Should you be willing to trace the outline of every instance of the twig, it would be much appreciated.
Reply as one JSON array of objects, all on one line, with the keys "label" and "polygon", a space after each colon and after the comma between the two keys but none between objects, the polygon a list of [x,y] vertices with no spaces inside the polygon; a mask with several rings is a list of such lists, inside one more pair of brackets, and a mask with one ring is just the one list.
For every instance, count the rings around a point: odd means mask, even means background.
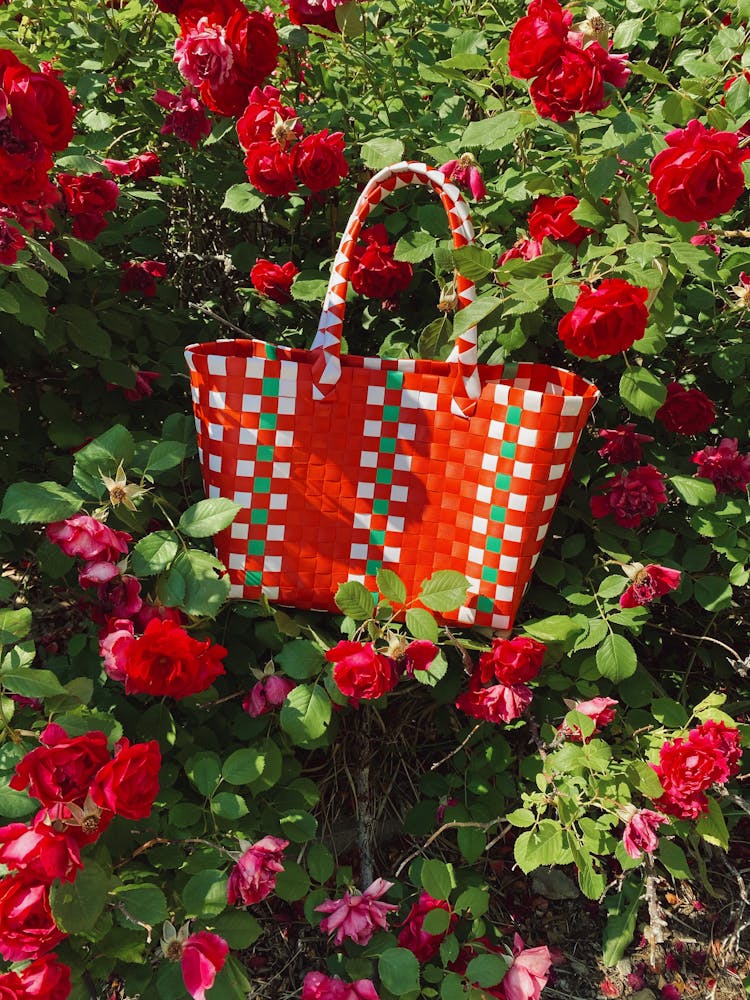
[{"label": "twig", "polygon": [[668,925],[656,895],[656,877],[652,874],[648,874],[645,881],[645,898],[648,903],[650,939],[650,960],[653,965],[655,961],[655,945],[664,943],[665,938],[664,933]]},{"label": "twig", "polygon": [[147,936],[147,943],[151,944],[152,940],[153,926],[142,921],[129,912],[129,911],[122,902],[118,902],[114,905],[119,909],[128,920],[146,930]]},{"label": "twig", "polygon": [[430,771],[434,771],[439,767],[461,751],[479,729],[482,723],[476,724],[462,742],[449,753],[441,759],[430,766]]},{"label": "twig", "polygon": [[230,321],[216,313],[208,307],[200,303],[189,302],[189,307],[208,316],[223,325],[246,338],[251,338],[252,335]]},{"label": "twig", "polygon": [[494,825],[500,822],[499,817],[484,823],[475,821],[450,821],[440,826],[427,840],[421,847],[414,851],[404,859],[394,873],[394,877],[398,878],[405,867],[421,853],[425,850],[440,836],[447,830],[461,828],[471,828],[480,829],[486,831]]},{"label": "twig", "polygon": [[734,867],[726,856],[722,854],[722,859],[726,868],[731,872],[737,882],[740,898],[739,906],[733,907],[732,917],[734,924],[734,930],[722,941],[722,949],[729,959],[739,947],[741,936],[750,925],[750,918],[742,920],[746,910],[750,905],[750,901],[747,888],[740,872]]},{"label": "twig", "polygon": [[367,711],[364,715],[359,748],[359,762],[355,777],[357,816],[357,840],[360,853],[360,878],[363,891],[372,884],[374,868],[373,849],[375,819],[372,810],[370,778],[371,742],[371,727],[372,723],[371,712]]}]

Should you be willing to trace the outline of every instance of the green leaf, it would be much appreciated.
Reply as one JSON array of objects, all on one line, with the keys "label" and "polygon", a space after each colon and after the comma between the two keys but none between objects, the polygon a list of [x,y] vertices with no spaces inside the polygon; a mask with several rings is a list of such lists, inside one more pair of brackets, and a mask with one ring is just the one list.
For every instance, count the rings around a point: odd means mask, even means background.
[{"label": "green leaf", "polygon": [[11,485],[6,492],[3,501],[0,517],[13,523],[51,523],[71,517],[81,509],[83,501],[80,496],[54,482],[31,483],[21,482]]},{"label": "green leaf", "polygon": [[210,930],[220,936],[229,944],[230,948],[241,950],[249,947],[261,936],[262,928],[258,921],[246,911],[233,908],[225,911],[209,922],[208,926]]},{"label": "green leaf", "polygon": [[278,874],[276,883],[275,894],[280,898],[288,902],[293,902],[304,898],[310,890],[311,883],[308,874],[300,865],[293,861],[285,861],[283,871]]},{"label": "green leaf", "polygon": [[113,476],[121,462],[127,467],[132,459],[136,447],[132,434],[123,426],[118,424],[96,437],[76,453],[74,472],[74,478],[81,487],[97,497],[103,493],[105,488],[101,478],[101,473]]},{"label": "green leaf", "polygon": [[534,823],[536,818],[534,813],[530,810],[526,808],[519,808],[505,815],[505,820],[513,826],[521,828],[526,828],[531,827]]},{"label": "green leaf", "polygon": [[524,832],[517,839],[514,846],[514,857],[522,871],[526,874],[541,866],[549,866],[554,864],[558,861],[563,849],[562,829],[560,824],[554,820],[543,819],[536,829]]},{"label": "green leaf", "polygon": [[701,816],[696,822],[696,831],[705,841],[726,851],[729,851],[729,834],[724,817],[718,801],[708,797],[708,813]]},{"label": "green leaf", "polygon": [[[358,3],[351,0],[340,5],[335,8],[335,19],[338,27],[342,35],[348,39],[361,36],[364,32],[364,20],[363,15]],[[403,154],[403,147],[402,152],[398,158],[399,160]]]},{"label": "green leaf", "polygon": [[420,987],[419,966],[417,958],[409,949],[397,948],[387,948],[381,955],[378,961],[378,974],[384,986],[396,997],[401,997],[412,991],[418,991]]},{"label": "green leaf", "polygon": [[482,829],[467,827],[465,828],[459,828],[457,832],[457,840],[459,849],[461,854],[468,864],[474,864],[485,851],[487,844],[486,834]]},{"label": "green leaf", "polygon": [[453,866],[435,859],[428,859],[422,866],[420,877],[422,886],[434,899],[448,900],[452,891],[456,886],[456,881]]},{"label": "green leaf", "polygon": [[384,568],[378,570],[376,578],[378,588],[381,594],[387,599],[395,604],[401,604],[405,603],[407,596],[406,588],[403,582],[394,571]]},{"label": "green leaf", "polygon": [[282,769],[282,756],[277,744],[270,739],[259,745],[236,750],[225,761],[222,770],[222,778],[231,784],[238,785],[250,785],[253,791],[267,790],[280,780]]},{"label": "green leaf", "polygon": [[652,419],[658,409],[662,406],[666,399],[666,387],[655,375],[642,368],[629,368],[621,378],[619,388],[620,397],[629,410],[634,414]]},{"label": "green leaf", "polygon": [[465,603],[467,597],[469,582],[463,574],[453,570],[443,570],[434,572],[429,578],[422,581],[418,599],[431,610],[441,612],[448,612],[460,607]]},{"label": "green leaf", "polygon": [[375,171],[402,161],[404,152],[404,143],[398,139],[381,137],[369,140],[362,144],[361,151],[361,157],[364,164]]},{"label": "green leaf", "polygon": [[193,754],[185,763],[185,772],[188,777],[202,795],[209,797],[213,794],[221,778],[222,765],[220,759],[216,753],[209,751]]},{"label": "green leaf", "polygon": [[625,882],[622,891],[607,898],[604,903],[608,916],[603,935],[603,962],[608,967],[613,967],[622,959],[628,946],[632,940],[635,930],[641,895],[643,888],[641,883]]},{"label": "green leaf", "polygon": [[504,977],[509,967],[509,962],[497,955],[487,953],[476,957],[469,961],[466,971],[466,978],[469,982],[474,983],[483,988],[491,987],[499,984]]},{"label": "green leaf", "polygon": [[628,767],[628,777],[632,784],[640,790],[645,795],[654,800],[660,797],[663,793],[663,788],[654,770],[649,765],[642,761],[634,761]]},{"label": "green leaf", "polygon": [[628,19],[620,22],[616,27],[613,39],[613,46],[616,50],[629,49],[637,40],[643,27],[643,19],[639,18],[637,19]]},{"label": "green leaf", "polygon": [[230,821],[237,820],[249,813],[249,809],[244,798],[238,794],[227,792],[220,792],[213,797],[211,801],[211,810],[214,815],[222,819]]},{"label": "green leaf", "polygon": [[362,583],[355,581],[350,581],[339,585],[335,598],[335,603],[342,613],[352,618],[356,621],[362,621],[373,617],[374,613],[375,603],[373,596]]},{"label": "green leaf", "polygon": [[306,860],[311,877],[317,882],[322,883],[326,883],[333,873],[335,865],[333,857],[327,847],[323,843],[317,842],[311,844],[308,850]]},{"label": "green leaf", "polygon": [[599,159],[586,175],[585,183],[591,195],[595,198],[600,198],[608,189],[612,181],[620,166],[619,162],[615,156],[608,156]]},{"label": "green leaf", "polygon": [[0,783],[0,817],[10,820],[20,819],[39,809],[39,803],[24,792],[14,790]]},{"label": "green leaf", "polygon": [[182,892],[182,901],[186,916],[203,919],[213,917],[225,910],[228,904],[227,897],[227,878],[221,871],[208,869],[199,872],[188,880]]},{"label": "green leaf", "polygon": [[254,187],[248,183],[238,183],[228,188],[221,206],[222,209],[227,209],[231,211],[244,214],[253,211],[262,205],[264,200],[262,195],[258,193]]},{"label": "green leaf", "polygon": [[98,864],[87,858],[85,866],[78,874],[72,883],[57,881],[53,882],[50,888],[50,905],[53,917],[59,928],[69,934],[82,934],[92,930],[104,909],[110,885],[110,877]]},{"label": "green leaf", "polygon": [[658,852],[658,857],[661,862],[674,877],[680,879],[691,879],[692,875],[691,870],[684,852],[677,844],[665,838],[660,838]]},{"label": "green leaf", "polygon": [[584,626],[579,622],[568,616],[558,615],[553,615],[535,622],[524,624],[524,631],[536,639],[543,642],[566,642],[575,635],[584,631]]},{"label": "green leaf", "polygon": [[606,637],[596,652],[596,665],[601,675],[617,683],[629,677],[635,672],[637,665],[636,653],[631,644],[626,638],[614,632]]},{"label": "green leaf", "polygon": [[7,644],[24,639],[29,633],[32,622],[32,614],[29,608],[24,607],[19,609],[0,609],[0,643]]},{"label": "green leaf", "polygon": [[0,313],[6,313],[12,315],[17,315],[20,309],[20,304],[18,300],[7,287],[0,287]]},{"label": "green leaf", "polygon": [[732,586],[724,578],[716,576],[704,576],[694,581],[694,598],[705,610],[713,612],[725,609],[731,605],[733,594]]},{"label": "green leaf", "polygon": [[471,281],[479,281],[492,272],[495,261],[494,255],[488,251],[475,245],[469,245],[459,248],[454,248],[452,252],[455,267],[461,275]]},{"label": "green leaf", "polygon": [[131,885],[120,886],[113,890],[113,895],[124,907],[130,915],[143,923],[152,926],[161,924],[168,916],[167,905],[164,893],[156,886],[148,884],[135,884]]},{"label": "green leaf", "polygon": [[129,562],[129,567],[132,573],[139,577],[154,575],[166,569],[172,562],[180,550],[179,537],[173,531],[161,530],[145,536],[136,543],[132,550]]},{"label": "green leaf", "polygon": [[502,306],[502,299],[492,296],[482,296],[455,314],[454,321],[454,333],[456,337],[460,337],[472,327],[478,324]]},{"label": "green leaf", "polygon": [[0,684],[6,690],[25,697],[43,699],[67,694],[65,689],[60,683],[55,674],[48,670],[39,668],[11,668],[3,668],[0,672]]},{"label": "green leaf", "polygon": [[472,917],[476,919],[484,915],[489,910],[489,894],[487,888],[469,887],[459,894],[455,904],[455,909],[460,912],[463,911],[469,911]]},{"label": "green leaf", "polygon": [[437,935],[445,933],[450,925],[451,917],[451,913],[443,909],[433,909],[426,914],[422,922],[422,927],[425,932],[432,935]]},{"label": "green leaf", "polygon": [[671,476],[669,480],[680,497],[689,505],[701,507],[711,504],[716,500],[716,487],[710,480],[676,475]]},{"label": "green leaf", "polygon": [[515,110],[503,112],[492,117],[470,123],[466,128],[461,139],[461,146],[478,147],[490,150],[497,150],[511,144],[521,132],[528,128],[534,128],[538,123],[535,115]]},{"label": "green leaf", "polygon": [[318,685],[298,685],[287,697],[286,701],[280,712],[280,722],[283,729],[297,745],[303,745],[320,737],[326,732],[331,718],[331,701],[324,689]]},{"label": "green leaf", "polygon": [[161,601],[168,606],[179,606],[189,615],[215,617],[228,596],[230,587],[229,578],[222,563],[207,553],[200,550],[190,549],[179,554],[172,564],[167,577],[159,580],[158,591]]},{"label": "green leaf", "polygon": [[688,714],[682,705],[670,698],[666,697],[662,697],[653,700],[651,704],[651,710],[657,722],[671,729],[681,728],[687,724],[688,718]]},{"label": "green leaf", "polygon": [[317,821],[311,813],[303,810],[288,810],[278,819],[283,833],[290,841],[297,843],[304,843],[315,838],[317,831]]},{"label": "green leaf", "polygon": [[667,76],[659,70],[648,63],[643,61],[637,61],[630,64],[633,72],[652,82],[666,85],[670,82]]},{"label": "green leaf", "polygon": [[225,498],[219,497],[200,501],[186,510],[181,516],[178,526],[179,530],[192,537],[199,538],[213,535],[229,526],[242,508],[237,504]]},{"label": "green leaf", "polygon": [[285,674],[297,680],[306,680],[318,674],[326,662],[324,655],[318,647],[310,641],[305,639],[296,639],[291,642],[285,644],[281,650],[274,658],[276,664],[281,667]]},{"label": "green leaf", "polygon": [[185,457],[186,447],[181,441],[162,441],[156,445],[149,455],[144,471],[159,472],[171,469],[181,464]]},{"label": "green leaf", "polygon": [[29,267],[21,267],[16,273],[17,277],[27,290],[38,296],[45,296],[49,288],[48,282],[39,272]]},{"label": "green leaf", "polygon": [[309,279],[302,279],[297,277],[292,286],[292,297],[298,301],[311,301],[318,302],[323,299],[327,288],[327,280],[319,278]]},{"label": "green leaf", "polygon": [[394,259],[411,263],[419,263],[432,255],[437,245],[437,239],[433,236],[420,230],[416,230],[406,234],[398,240],[394,253]]},{"label": "green leaf", "polygon": [[412,609],[407,611],[405,618],[406,625],[409,632],[414,638],[427,640],[437,644],[439,637],[439,629],[436,620],[429,612],[422,609]]}]

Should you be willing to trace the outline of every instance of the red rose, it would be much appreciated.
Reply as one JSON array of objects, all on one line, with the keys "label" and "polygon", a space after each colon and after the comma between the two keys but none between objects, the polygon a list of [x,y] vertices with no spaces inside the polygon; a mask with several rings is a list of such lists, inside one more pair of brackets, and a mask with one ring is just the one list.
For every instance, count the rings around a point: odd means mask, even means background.
[{"label": "red rose", "polygon": [[132,745],[124,737],[115,745],[115,757],[97,772],[90,789],[91,798],[100,808],[109,810],[118,815],[131,820],[144,819],[150,815],[154,800],[159,791],[159,770],[161,766],[161,755],[158,742],[154,741]]},{"label": "red rose", "polygon": [[602,487],[599,494],[591,498],[590,505],[594,517],[601,518],[613,513],[617,523],[626,528],[636,528],[640,525],[642,518],[654,516],[658,511],[658,506],[668,500],[663,485],[664,476],[653,466],[645,465],[611,478]]},{"label": "red rose", "polygon": [[173,134],[179,139],[188,143],[195,148],[202,137],[211,133],[211,123],[198,96],[188,87],[184,87],[180,95],[173,94],[161,89],[157,90],[152,100],[160,106],[166,108],[169,112],[160,131],[162,135]]},{"label": "red rose", "polygon": [[743,751],[741,745],[740,731],[734,727],[728,727],[721,721],[716,721],[708,719],[689,734],[689,739],[707,739],[712,743],[726,765],[726,771],[721,767],[721,774],[726,773],[726,777],[719,776],[714,780],[722,783],[737,774],[741,768],[739,764]]},{"label": "red rose", "polygon": [[523,79],[530,79],[546,72],[561,55],[567,34],[572,22],[572,13],[564,10],[556,0],[531,0],[527,10],[527,14],[518,21],[512,30],[509,41],[508,64],[512,76]]},{"label": "red rose", "polygon": [[[409,949],[416,956],[419,962],[426,962],[433,958],[439,952],[441,944],[447,934],[451,932],[457,920],[457,915],[451,912],[450,904],[444,900],[438,900],[429,895],[426,891],[422,891],[417,902],[413,904],[404,922],[403,928],[398,935],[398,947]],[[445,931],[438,934],[431,934],[424,930],[424,919],[430,913],[440,909],[450,913],[449,924]]]},{"label": "red rose", "polygon": [[52,72],[33,72],[26,66],[19,66],[5,70],[2,79],[2,86],[9,99],[14,121],[24,127],[49,151],[62,151],[68,146],[73,136],[73,121],[75,113],[67,88]]},{"label": "red rose", "polygon": [[49,182],[47,175],[52,165],[52,160],[48,153],[41,159],[29,158],[25,152],[11,153],[0,144],[0,201],[6,205],[15,206],[34,201],[42,197]]},{"label": "red rose", "polygon": [[667,430],[684,435],[692,435],[705,432],[714,424],[716,417],[714,404],[706,394],[695,388],[686,389],[677,382],[667,385],[667,399],[655,414],[656,418],[661,420]]},{"label": "red rose", "polygon": [[712,732],[704,732],[702,726],[688,734],[688,739],[677,738],[672,742],[666,741],[660,749],[659,763],[651,766],[658,776],[665,793],[654,802],[664,812],[682,819],[694,819],[708,811],[708,802],[704,793],[714,782],[724,783],[729,776],[729,768],[725,752]]},{"label": "red rose", "polygon": [[106,178],[102,174],[96,173],[77,175],[59,173],[56,178],[58,184],[61,188],[67,209],[71,215],[75,216],[83,214],[101,214],[115,210],[119,194],[119,188],[116,182]]},{"label": "red rose", "polygon": [[13,962],[36,958],[55,947],[66,935],[57,928],[51,914],[49,902],[49,886],[37,881],[22,873],[0,878],[0,954],[6,961]]},{"label": "red rose", "polygon": [[161,378],[161,373],[153,371],[143,370],[136,370],[135,377],[135,385],[131,388],[122,388],[123,396],[127,402],[138,402],[153,395],[153,383]]},{"label": "red rose", "polygon": [[352,254],[352,267],[350,273],[352,288],[358,293],[387,303],[397,299],[398,295],[407,288],[413,277],[412,264],[394,259],[395,244],[389,244],[387,231],[381,222],[374,226],[362,231],[361,237],[366,247],[357,246]]},{"label": "red rose", "polygon": [[247,151],[244,163],[249,181],[262,193],[277,197],[284,197],[291,193],[296,187],[291,155],[276,141],[254,143]]},{"label": "red rose", "polygon": [[4,220],[0,218],[0,265],[9,266],[15,263],[17,259],[19,251],[25,248],[26,243],[25,238],[19,230],[7,224]]},{"label": "red rose", "polygon": [[127,693],[143,693],[158,697],[165,696],[183,698],[206,690],[217,677],[225,673],[221,660],[226,656],[227,651],[223,646],[193,639],[185,630],[168,620],[153,619],[147,625],[143,636],[134,640],[128,652],[125,687]]},{"label": "red rose", "polygon": [[125,532],[113,529],[97,519],[85,514],[81,514],[65,520],[47,525],[46,534],[50,541],[59,546],[66,555],[89,562],[101,561],[108,562],[115,562],[128,551],[128,543],[132,540],[132,536]]},{"label": "red rose", "polygon": [[546,645],[528,636],[518,636],[511,639],[499,638],[493,639],[492,649],[482,654],[479,660],[479,673],[483,684],[495,679],[506,685],[513,685],[523,683],[536,677],[542,665],[546,651]]},{"label": "red rose", "polygon": [[142,262],[130,261],[121,263],[120,267],[123,272],[118,290],[123,294],[129,294],[134,293],[145,298],[153,298],[156,293],[156,279],[161,279],[167,276],[167,268],[164,263],[153,260],[147,260]]},{"label": "red rose", "polygon": [[352,700],[352,704],[357,707],[360,700],[375,700],[392,690],[398,682],[399,674],[393,659],[377,652],[371,642],[366,644],[342,640],[332,649],[327,651],[325,655],[328,661],[334,663],[333,678],[340,691]]},{"label": "red rose", "polygon": [[291,262],[279,265],[263,258],[259,258],[250,272],[250,281],[259,293],[281,304],[291,301],[291,287],[295,276],[299,273],[299,269]]},{"label": "red rose", "polygon": [[332,32],[336,32],[340,30],[336,20],[335,9],[349,0],[283,0],[288,8],[289,20],[294,24],[306,26],[317,26],[322,27]]},{"label": "red rose", "polygon": [[48,884],[58,878],[64,881],[73,881],[82,865],[79,845],[65,830],[59,832],[42,820],[37,820],[34,824],[16,823],[0,828],[0,862],[13,871],[25,872],[29,877]]},{"label": "red rose", "polygon": [[595,112],[605,107],[608,102],[605,97],[603,72],[599,53],[606,55],[596,41],[586,48],[566,42],[559,58],[531,83],[530,94],[539,115],[560,123],[567,122],[576,112]]},{"label": "red rose", "polygon": [[577,247],[587,235],[591,235],[592,229],[581,226],[571,218],[571,212],[579,206],[579,199],[572,195],[565,195],[560,197],[540,196],[534,201],[528,219],[529,236],[540,243],[546,237],[571,243]]},{"label": "red rose", "polygon": [[297,119],[295,110],[281,103],[279,89],[272,86],[267,86],[262,89],[255,87],[250,94],[249,101],[236,126],[239,143],[247,151],[254,143],[271,141],[280,138],[273,133],[280,123],[299,137],[302,133],[302,123]]},{"label": "red rose", "polygon": [[750,454],[744,455],[739,453],[737,439],[722,438],[718,446],[707,446],[692,455],[691,461],[698,466],[697,477],[709,479],[720,493],[744,492],[750,484]]},{"label": "red rose", "polygon": [[8,784],[15,790],[29,789],[29,794],[36,798],[45,806],[50,807],[58,803],[73,802],[79,804],[86,798],[91,780],[96,773],[110,758],[105,734],[96,730],[70,739],[64,729],[55,723],[51,723],[40,734],[41,745],[28,753],[16,766],[14,775]]},{"label": "red rose", "polygon": [[184,34],[197,25],[200,20],[204,18],[210,23],[226,24],[232,15],[246,9],[240,0],[182,0],[177,15],[180,26]]},{"label": "red rose", "polygon": [[228,901],[230,905],[248,906],[256,904],[272,893],[275,888],[278,874],[285,870],[281,861],[284,849],[288,846],[289,841],[271,836],[267,836],[249,847],[242,855],[230,874],[227,886]]},{"label": "red rose", "polygon": [[543,251],[541,243],[537,240],[533,240],[527,237],[520,237],[512,247],[501,254],[497,261],[497,266],[500,267],[507,262],[515,259],[532,260],[541,255]]},{"label": "red rose", "polygon": [[653,564],[640,567],[632,578],[632,583],[623,593],[620,598],[620,607],[627,608],[646,605],[680,586],[681,571]]},{"label": "red rose", "polygon": [[642,443],[653,442],[653,437],[635,432],[635,424],[620,425],[614,429],[603,429],[599,431],[599,437],[605,440],[605,444],[597,451],[600,456],[607,459],[611,464],[620,464],[631,461],[640,461],[643,455]]},{"label": "red rose", "polygon": [[23,969],[20,975],[20,979],[23,992],[18,995],[25,1000],[67,1000],[71,990],[71,971],[69,967],[59,962],[56,955],[52,953],[39,958]]},{"label": "red rose", "polygon": [[313,192],[319,192],[337,186],[342,178],[348,174],[348,165],[343,155],[344,146],[343,132],[329,133],[326,128],[320,132],[308,136],[295,145],[292,151],[293,169],[299,181],[305,185]]},{"label": "red rose", "polygon": [[648,297],[648,290],[618,278],[605,279],[595,288],[581,283],[580,292],[572,311],[563,316],[558,325],[558,330],[561,340],[570,351],[580,357],[598,358],[603,355],[610,355],[626,350],[644,335],[649,314],[645,304]]},{"label": "red rose", "polygon": [[108,222],[103,214],[95,212],[76,214],[73,219],[72,234],[77,238],[86,241],[93,241],[108,226]]},{"label": "red rose", "polygon": [[742,162],[750,156],[750,150],[740,149],[738,134],[707,127],[693,118],[684,129],[676,129],[664,136],[669,148],[657,153],[650,166],[652,178],[649,185],[660,211],[681,221],[709,221],[731,210],[744,190],[745,185]]}]

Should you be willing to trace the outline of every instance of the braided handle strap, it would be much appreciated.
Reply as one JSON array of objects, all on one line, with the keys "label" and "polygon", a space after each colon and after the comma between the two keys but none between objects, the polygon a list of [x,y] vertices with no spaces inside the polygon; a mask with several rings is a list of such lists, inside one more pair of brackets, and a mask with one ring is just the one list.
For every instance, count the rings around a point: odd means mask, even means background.
[{"label": "braided handle strap", "polygon": [[[447,214],[455,248],[474,243],[474,234],[467,204],[455,184],[448,182],[441,171],[418,162],[404,161],[383,169],[372,177],[360,195],[348,222],[336,254],[316,336],[311,349],[321,352],[313,368],[313,397],[321,400],[334,389],[341,375],[340,356],[345,305],[353,254],[361,230],[372,208],[394,191],[410,184],[430,185],[439,195]],[[457,339],[448,361],[459,364],[451,409],[457,415],[468,417],[474,408],[472,401],[480,397],[481,385],[477,369],[477,327],[473,326]],[[474,301],[476,296],[475,284],[458,274],[456,284],[459,309]]]}]

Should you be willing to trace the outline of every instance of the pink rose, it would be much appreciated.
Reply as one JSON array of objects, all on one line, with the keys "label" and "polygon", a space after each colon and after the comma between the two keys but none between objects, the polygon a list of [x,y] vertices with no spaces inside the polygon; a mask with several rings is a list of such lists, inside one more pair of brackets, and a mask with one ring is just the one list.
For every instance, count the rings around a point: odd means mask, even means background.
[{"label": "pink rose", "polygon": [[207,931],[199,931],[188,938],[182,950],[181,967],[184,984],[189,994],[196,1000],[206,1000],[206,993],[213,985],[217,974],[224,966],[229,950],[228,944],[220,937]]},{"label": "pink rose", "polygon": [[538,1000],[547,982],[549,970],[552,963],[551,953],[546,946],[527,948],[517,932],[514,936],[513,953],[513,961],[502,981],[502,987],[506,1000]]},{"label": "pink rose", "polygon": [[107,676],[116,682],[124,683],[126,678],[125,670],[127,659],[127,652],[134,638],[135,632],[133,622],[128,619],[118,618],[111,618],[106,626],[108,630],[99,640],[99,649]]},{"label": "pink rose", "polygon": [[250,716],[255,717],[265,714],[282,705],[286,699],[287,695],[297,686],[295,682],[281,675],[273,674],[255,684],[243,701],[241,706]]},{"label": "pink rose", "polygon": [[722,438],[718,446],[707,446],[693,454],[691,461],[699,467],[696,476],[707,479],[714,483],[718,493],[727,493],[744,492],[750,483],[750,454],[739,454],[737,439]]},{"label": "pink rose", "polygon": [[205,81],[211,86],[219,86],[229,77],[234,61],[233,51],[227,40],[223,26],[211,23],[208,18],[201,18],[193,29],[189,30],[185,37],[178,38],[175,42],[174,60],[177,64],[179,71],[188,83],[198,87]]},{"label": "pink rose", "polygon": [[289,842],[272,836],[267,836],[254,844],[243,853],[230,875],[227,886],[228,902],[232,905],[246,906],[256,904],[274,891],[278,874],[285,869],[280,859]]},{"label": "pink rose", "polygon": [[153,394],[153,390],[152,383],[160,379],[162,374],[154,371],[142,370],[136,371],[135,385],[131,388],[123,388],[123,397],[129,402],[137,402],[149,397]]},{"label": "pink rose", "polygon": [[132,536],[125,532],[112,529],[100,521],[86,514],[79,514],[69,519],[47,525],[46,532],[48,539],[58,545],[67,556],[80,558],[87,562],[100,561],[115,562],[128,551],[128,543],[132,540]]},{"label": "pink rose", "polygon": [[569,739],[576,742],[587,742],[614,719],[616,714],[614,707],[619,704],[616,700],[606,697],[596,697],[590,700],[576,703],[566,702],[571,709],[586,716],[594,721],[595,727],[591,735],[585,738],[579,726],[570,727],[565,724],[561,727],[562,733]]},{"label": "pink rose", "polygon": [[316,907],[316,911],[330,914],[321,921],[320,928],[323,933],[335,933],[334,944],[339,947],[347,937],[357,944],[367,945],[377,929],[387,930],[387,913],[398,909],[397,905],[380,902],[380,899],[394,884],[378,877],[362,894],[352,894],[347,891],[340,900],[328,900]]},{"label": "pink rose", "polygon": [[636,859],[640,858],[643,852],[652,853],[656,850],[658,843],[657,828],[662,824],[668,822],[668,818],[664,815],[648,809],[641,809],[635,811],[626,824],[622,839],[625,851],[632,858]]},{"label": "pink rose", "polygon": [[158,89],[152,100],[169,111],[160,132],[165,135],[173,134],[182,141],[186,142],[195,148],[200,140],[211,132],[211,122],[198,96],[187,86],[181,91],[180,95],[172,94],[162,89]]},{"label": "pink rose", "polygon": [[348,983],[336,977],[330,977],[322,972],[308,972],[304,978],[301,1000],[379,1000],[379,996],[371,980],[364,979]]},{"label": "pink rose", "polygon": [[486,189],[481,170],[472,154],[463,154],[460,158],[451,160],[441,166],[441,170],[447,179],[464,188],[468,189],[471,193],[473,198],[478,201],[483,200],[486,196]]}]

